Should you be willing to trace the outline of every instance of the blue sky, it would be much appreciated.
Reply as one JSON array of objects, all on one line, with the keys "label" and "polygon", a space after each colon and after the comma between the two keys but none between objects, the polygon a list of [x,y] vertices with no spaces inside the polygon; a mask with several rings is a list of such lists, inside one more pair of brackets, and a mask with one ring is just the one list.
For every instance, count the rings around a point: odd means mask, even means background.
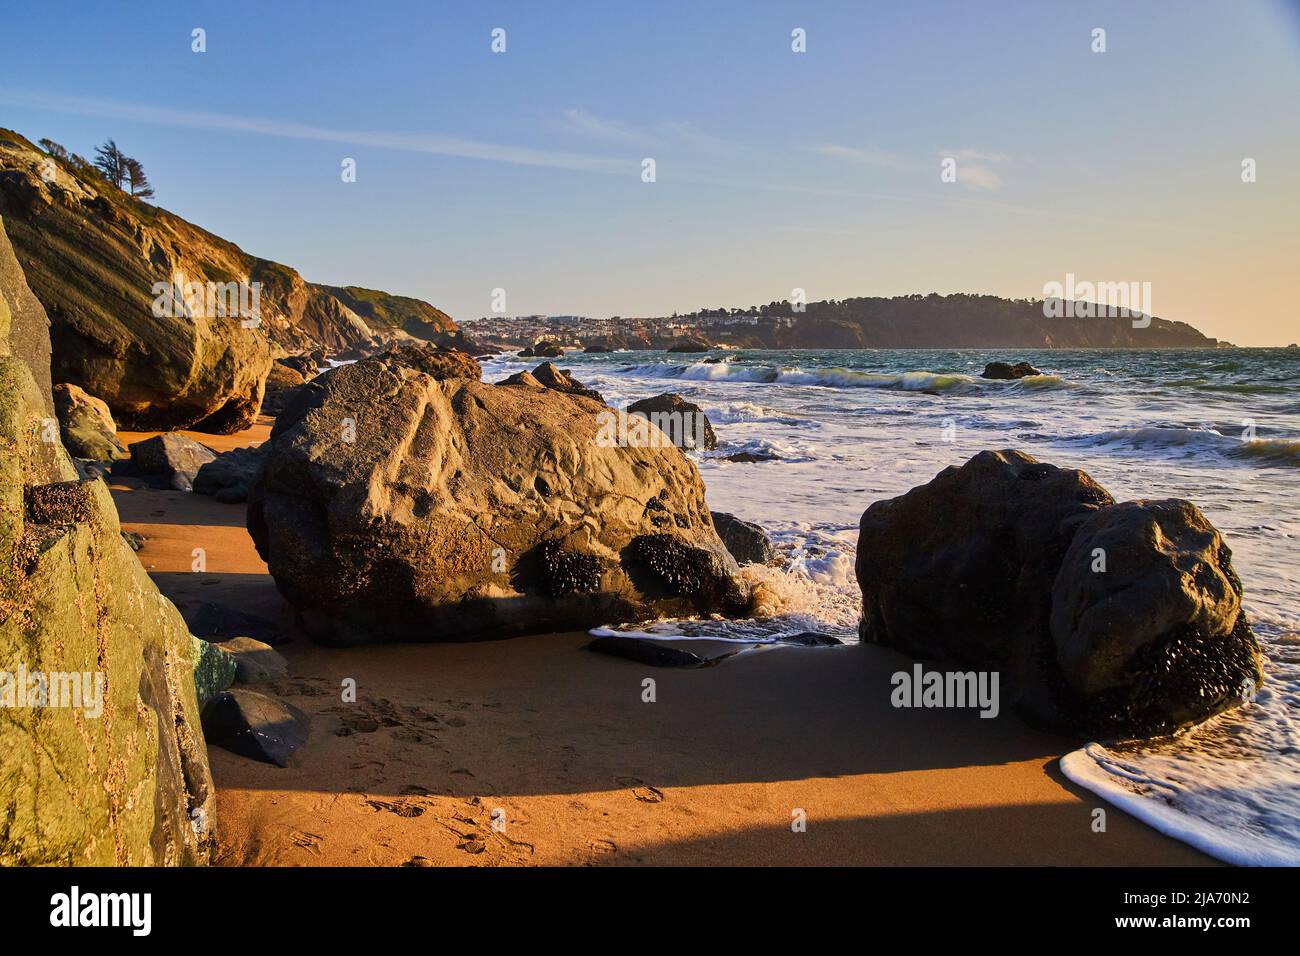
[{"label": "blue sky", "polygon": [[[492,289],[505,288],[510,313],[653,314],[772,301],[803,287],[811,299],[941,290],[1033,296],[1071,271],[1083,280],[1152,282],[1153,311],[1244,345],[1300,340],[1295,304],[1300,297],[1300,21],[1294,1],[1245,0],[1235,3],[332,3],[106,4],[94,15],[83,4],[33,3],[7,10],[0,45],[0,124],[85,154],[108,136],[146,165],[161,204],[257,254],[293,265],[314,281],[363,285],[426,298],[462,320],[489,312]],[[1257,159],[1258,182],[1241,183],[1242,158]],[[958,182],[940,181],[943,158],[957,159]],[[207,30],[207,53],[191,52],[192,28]],[[793,28],[807,30],[807,53],[790,51]],[[491,30],[506,29],[506,53],[491,53]],[[341,182],[340,162],[357,160],[357,182]],[[655,158],[657,182],[641,182],[643,158]],[[1106,29],[1106,53],[1090,50],[1095,27]]]}]

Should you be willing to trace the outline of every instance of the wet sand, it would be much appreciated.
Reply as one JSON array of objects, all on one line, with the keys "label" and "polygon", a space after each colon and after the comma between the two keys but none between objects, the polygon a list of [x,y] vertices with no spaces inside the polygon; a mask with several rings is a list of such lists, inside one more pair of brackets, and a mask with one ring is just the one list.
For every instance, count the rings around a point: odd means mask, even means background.
[{"label": "wet sand", "polygon": [[[290,642],[278,648],[290,662],[290,677],[254,688],[283,697],[313,716],[312,738],[287,770],[212,748],[208,751],[218,791],[220,862],[229,865],[526,865],[530,864],[845,865],[1206,865],[1212,859],[1147,827],[1063,779],[1055,762],[1076,743],[1029,729],[1010,713],[983,720],[974,711],[904,710],[890,706],[890,675],[912,662],[878,647],[757,649],[698,670],[657,669],[588,652],[586,634],[543,635],[491,642],[332,649],[317,647],[299,633],[244,528],[244,508],[183,492],[147,490],[113,482],[123,526],[149,537],[139,556],[165,594],[179,601],[203,600],[276,619]],[[264,423],[238,436],[192,436],[219,451],[265,439]],[[356,681],[356,703],[343,702],[341,689],[346,678]],[[1106,832],[1093,832],[1096,807],[1105,809]],[[193,571],[194,548],[203,548],[207,570]],[[654,702],[644,701],[646,678],[654,679]]]}]

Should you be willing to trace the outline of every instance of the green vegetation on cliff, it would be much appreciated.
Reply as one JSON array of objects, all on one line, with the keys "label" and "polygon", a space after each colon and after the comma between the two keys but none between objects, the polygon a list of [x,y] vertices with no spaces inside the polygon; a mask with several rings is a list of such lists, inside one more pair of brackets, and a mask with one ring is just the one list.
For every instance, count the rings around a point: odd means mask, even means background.
[{"label": "green vegetation on cliff", "polygon": [[341,287],[321,287],[341,300],[346,306],[359,315],[373,328],[400,329],[417,338],[430,339],[438,333],[454,331],[457,327],[449,315],[422,300],[354,286]]}]

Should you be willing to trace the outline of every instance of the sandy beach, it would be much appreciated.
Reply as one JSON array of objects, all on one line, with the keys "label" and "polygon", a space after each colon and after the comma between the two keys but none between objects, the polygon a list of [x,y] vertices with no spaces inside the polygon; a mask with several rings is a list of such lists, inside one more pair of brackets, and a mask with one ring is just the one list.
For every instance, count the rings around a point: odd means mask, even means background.
[{"label": "sandy beach", "polygon": [[[1009,713],[983,720],[973,711],[895,709],[889,704],[890,675],[911,662],[881,647],[756,648],[700,670],[658,669],[589,653],[585,633],[555,634],[489,642],[330,649],[314,645],[300,633],[244,529],[244,508],[190,493],[141,489],[119,480],[112,483],[123,527],[148,536],[139,557],[164,594],[179,602],[198,599],[274,618],[291,640],[278,648],[290,662],[289,678],[260,686],[312,715],[312,737],[287,770],[209,748],[218,793],[220,862],[227,865],[1077,865],[1120,866],[1213,864],[1211,859],[1106,806],[1106,832],[1093,832],[1093,810],[1102,802],[1063,779],[1055,762],[1076,743],[1033,731]],[[219,451],[266,439],[266,421],[236,436],[191,435]],[[357,701],[344,704],[340,688],[347,677],[356,680]],[[191,571],[196,547],[206,551],[206,572]],[[655,702],[644,703],[642,680],[655,679]],[[791,827],[802,810],[806,832]],[[123,432],[124,444],[147,436]]]}]

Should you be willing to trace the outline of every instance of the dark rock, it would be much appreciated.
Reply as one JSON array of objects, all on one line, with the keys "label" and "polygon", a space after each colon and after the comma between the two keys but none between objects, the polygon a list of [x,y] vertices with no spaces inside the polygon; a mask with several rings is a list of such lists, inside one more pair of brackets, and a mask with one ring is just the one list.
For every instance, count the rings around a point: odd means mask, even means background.
[{"label": "dark rock", "polygon": [[[1088,724],[1100,733],[1150,735],[1169,732],[1241,703],[1244,681],[1256,687],[1262,682],[1259,651],[1241,606],[1242,586],[1232,566],[1230,549],[1210,522],[1190,501],[1171,499],[1120,503],[1092,515],[1076,532],[1052,589],[1051,637],[1070,702],[1087,712]],[[1098,554],[1105,555],[1106,572],[1096,573],[1091,570]]]},{"label": "dark rock", "polygon": [[249,758],[288,767],[295,752],[308,740],[311,720],[299,708],[262,694],[237,688],[222,692],[203,708],[202,725],[207,742]]},{"label": "dark rock", "polygon": [[210,495],[222,503],[246,502],[249,490],[264,466],[266,453],[259,445],[233,449],[221,454],[200,467],[193,481],[193,491],[198,494]]},{"label": "dark rock", "polygon": [[144,478],[157,487],[188,491],[192,489],[194,480],[200,468],[217,457],[216,453],[209,448],[180,433],[167,433],[133,443],[129,446],[133,474]]},{"label": "dark rock", "polygon": [[276,358],[275,363],[296,373],[305,381],[314,378],[319,372],[321,367],[324,363],[323,355],[319,354],[306,353],[298,355]]},{"label": "dark rock", "polygon": [[264,398],[260,409],[262,414],[274,417],[280,413],[296,390],[306,384],[306,379],[295,369],[278,362],[273,364],[266,380]]},{"label": "dark rock", "polygon": [[563,357],[564,351],[560,346],[552,342],[546,341],[542,341],[524,349],[517,354],[521,357],[537,357],[550,358]]},{"label": "dark rock", "polygon": [[636,414],[646,418],[663,432],[678,447],[690,450],[711,450],[717,447],[717,437],[710,422],[701,408],[674,393],[667,393],[632,403],[627,408],[628,414]]},{"label": "dark rock", "polygon": [[123,530],[121,533],[121,537],[133,551],[140,551],[148,540],[146,536],[138,532]]},{"label": "dark rock", "polygon": [[754,453],[752,452],[739,452],[724,456],[721,456],[720,460],[738,463],[759,463],[780,460],[780,456],[773,453],[767,452]]},{"label": "dark rock", "polygon": [[288,671],[288,665],[286,659],[269,645],[246,636],[240,636],[220,643],[216,646],[226,653],[233,659],[235,666],[234,680],[241,684],[250,684],[270,680],[275,680],[285,677]]},{"label": "dark rock", "polygon": [[274,646],[286,643],[277,624],[267,618],[209,602],[181,602],[177,606],[194,636],[206,638],[219,638],[223,640],[243,636],[248,636]]},{"label": "dark rock", "polygon": [[813,632],[803,632],[793,635],[784,635],[777,639],[779,643],[810,647],[838,646],[843,644],[842,640],[834,636]]},{"label": "dark rock", "polygon": [[1035,376],[1043,374],[1042,372],[1026,362],[1019,362],[1013,365],[1000,361],[986,364],[985,370],[981,373],[981,378],[1003,380],[1023,378],[1029,376]]},{"label": "dark rock", "polygon": [[694,653],[676,648],[666,646],[659,642],[637,638],[614,636],[604,636],[595,639],[586,646],[591,651],[618,657],[655,667],[694,667],[705,663],[704,659]]},{"label": "dark rock", "polygon": [[584,348],[584,353],[591,354],[604,354],[611,353],[612,349],[599,345],[590,345]]},{"label": "dark rock", "polygon": [[585,592],[590,593],[600,590],[602,571],[601,560],[594,555],[566,549],[557,541],[549,541],[541,545],[539,557],[542,565],[542,576],[547,592],[553,597]]},{"label": "dark rock", "polygon": [[99,482],[93,479],[67,481],[29,487],[24,495],[25,515],[27,521],[34,524],[55,525],[86,523],[93,521],[97,510],[96,486]]},{"label": "dark rock", "polygon": [[[1190,502],[1176,501],[1115,504],[1108,493],[1084,473],[1040,463],[1022,452],[984,452],[900,497],[872,504],[862,516],[855,571],[863,593],[862,640],[891,646],[915,657],[1000,673],[1003,698],[1038,727],[1083,737],[1149,736],[1171,731],[1240,702],[1243,682],[1263,681],[1259,652],[1240,605],[1241,589],[1222,538]],[[1099,554],[1104,556],[1106,571],[1093,570]]]},{"label": "dark rock", "polygon": [[776,553],[770,538],[760,526],[742,520],[728,513],[711,512],[714,526],[729,551],[739,564],[754,563],[764,564],[775,559]]},{"label": "dark rock", "polygon": [[668,533],[654,533],[635,537],[630,544],[623,564],[630,569],[649,573],[664,590],[673,595],[691,599],[700,607],[716,607],[733,614],[740,614],[747,608],[749,597],[716,552],[693,546],[676,535]]}]

